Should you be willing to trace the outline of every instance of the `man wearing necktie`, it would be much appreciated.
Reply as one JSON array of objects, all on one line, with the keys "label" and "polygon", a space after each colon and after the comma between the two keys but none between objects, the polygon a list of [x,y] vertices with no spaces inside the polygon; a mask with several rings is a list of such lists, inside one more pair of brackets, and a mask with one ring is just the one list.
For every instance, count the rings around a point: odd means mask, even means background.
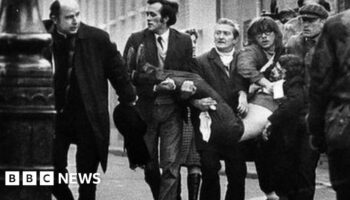
[{"label": "man wearing necktie", "polygon": [[[147,62],[160,70],[168,70],[188,71],[189,66],[192,62],[192,44],[190,36],[169,27],[176,23],[176,15],[178,11],[178,5],[175,1],[161,0],[148,0],[145,14],[147,19],[147,28],[141,31],[132,34],[127,41],[124,51],[124,55],[132,77],[139,98],[137,102],[136,107],[142,118],[147,123],[147,129],[144,139],[151,158],[145,167],[145,181],[149,184],[154,200],[173,200],[177,199],[179,179],[181,136],[182,138],[183,120],[187,117],[186,108],[176,96],[180,88],[176,88],[173,81],[169,79],[159,83],[148,79],[148,75],[144,70]],[[159,150],[160,154],[158,156],[158,143],[160,142]],[[160,162],[157,160],[160,156]],[[162,167],[162,173],[159,172]]]},{"label": "man wearing necktie", "polygon": [[[310,85],[310,74],[311,60],[313,56],[316,44],[319,39],[321,32],[325,22],[328,17],[328,13],[321,5],[315,4],[309,4],[300,8],[299,12],[302,23],[302,31],[301,33],[290,38],[286,45],[286,52],[290,54],[295,54],[299,56],[304,60],[305,72],[305,82],[308,89]],[[299,186],[296,199],[312,200],[314,197],[316,172],[315,172],[320,155],[318,152],[312,149],[309,144],[309,135],[305,134],[299,140],[304,142],[302,142],[300,152],[299,151],[300,166],[298,176],[299,174]]]},{"label": "man wearing necktie", "polygon": [[[235,46],[239,39],[239,32],[238,25],[231,20],[223,18],[218,20],[217,24],[215,25],[214,38],[215,47],[208,52],[201,55],[197,58],[198,64],[192,67],[192,71],[200,75],[226,102],[237,114],[240,113],[243,117],[248,110],[247,96],[248,84],[236,71],[237,51]],[[241,145],[233,146],[223,146],[210,143],[204,141],[197,127],[198,120],[194,122],[196,138],[197,149],[200,153],[202,174],[202,185],[200,195],[200,200],[220,200],[220,190],[219,171],[221,167],[220,160],[224,160],[228,184],[225,200],[229,200],[233,199],[244,200],[245,188],[246,167],[244,159],[242,155],[239,151]],[[204,112],[209,110],[212,102],[215,106],[215,101],[210,98],[202,98],[204,99],[193,100],[192,102],[199,112]]]},{"label": "man wearing necktie", "polygon": [[[124,63],[115,45],[111,42],[107,33],[99,29],[84,24],[80,22],[80,11],[78,3],[74,0],[56,0],[51,4],[50,11],[50,20],[45,21],[48,32],[52,34],[53,44],[50,52],[44,52],[51,55],[55,71],[54,78],[55,98],[57,115],[53,154],[55,171],[55,184],[53,187],[53,193],[58,200],[74,200],[73,196],[67,184],[58,183],[57,178],[58,174],[65,175],[67,172],[67,156],[69,147],[71,143],[75,143],[77,147],[76,158],[76,164],[77,172],[84,176],[90,176],[98,171],[97,170],[100,163],[104,172],[107,166],[107,161],[109,141],[109,132],[110,130],[108,108],[108,79],[119,96],[120,103],[126,105],[131,106],[136,99],[136,94],[130,80]],[[91,181],[90,183],[79,181],[79,199],[84,199],[95,200],[96,184]]]}]

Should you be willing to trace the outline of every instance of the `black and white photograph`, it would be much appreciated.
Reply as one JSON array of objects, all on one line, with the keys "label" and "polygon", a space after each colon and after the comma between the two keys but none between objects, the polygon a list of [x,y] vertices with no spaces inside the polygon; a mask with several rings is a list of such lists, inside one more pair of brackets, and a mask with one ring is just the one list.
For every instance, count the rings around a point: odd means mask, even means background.
[{"label": "black and white photograph", "polygon": [[0,0],[0,200],[350,200],[350,0]]}]

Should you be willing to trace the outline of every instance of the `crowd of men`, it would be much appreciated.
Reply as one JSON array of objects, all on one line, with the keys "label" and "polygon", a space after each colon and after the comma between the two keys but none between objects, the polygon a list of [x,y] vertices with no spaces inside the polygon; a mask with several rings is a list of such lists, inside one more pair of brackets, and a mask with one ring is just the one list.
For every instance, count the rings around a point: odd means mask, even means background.
[{"label": "crowd of men", "polygon": [[[224,160],[228,184],[225,200],[244,200],[245,192],[246,160],[255,160],[261,188],[268,200],[286,199],[291,200],[313,200],[315,191],[315,171],[321,153],[328,152],[331,182],[339,200],[350,200],[350,137],[349,122],[350,116],[350,11],[330,17],[323,0],[318,4],[302,4],[295,15],[302,28],[294,27],[295,35],[288,32],[294,19],[276,21],[270,17],[263,16],[253,20],[248,29],[248,44],[240,50],[238,46],[242,33],[234,21],[224,18],[218,20],[214,28],[214,46],[207,52],[196,57],[194,45],[197,34],[188,35],[170,27],[176,23],[179,6],[175,1],[161,0],[148,0],[146,8],[147,28],[132,34],[126,42],[123,57],[105,31],[80,22],[80,8],[76,0],[55,0],[50,7],[50,20],[45,21],[45,25],[54,40],[51,49],[44,53],[55,66],[54,82],[57,116],[53,155],[54,159],[55,174],[67,172],[67,154],[70,144],[77,144],[76,163],[78,173],[96,173],[99,163],[106,172],[109,140],[108,80],[118,94],[120,106],[134,110],[146,125],[142,138],[148,155],[144,162],[137,165],[144,169],[145,179],[155,200],[170,200],[181,199],[180,167],[185,164],[189,169],[188,184],[190,200],[220,200],[220,183],[218,173],[221,167],[220,161]],[[219,108],[223,103],[234,113],[229,124],[236,128],[232,130],[234,136],[242,139],[222,144],[211,138],[219,137],[213,127],[218,127],[212,113],[221,113]],[[55,183],[53,193],[58,200],[74,200],[68,185]],[[96,184],[81,183],[79,189],[79,200],[95,199]],[[189,119],[193,125],[188,138],[184,139],[184,125]],[[258,131],[258,135],[251,134],[253,129]],[[188,75],[193,78],[181,82]],[[203,87],[211,88],[208,93]],[[190,150],[183,151],[185,145]]]}]

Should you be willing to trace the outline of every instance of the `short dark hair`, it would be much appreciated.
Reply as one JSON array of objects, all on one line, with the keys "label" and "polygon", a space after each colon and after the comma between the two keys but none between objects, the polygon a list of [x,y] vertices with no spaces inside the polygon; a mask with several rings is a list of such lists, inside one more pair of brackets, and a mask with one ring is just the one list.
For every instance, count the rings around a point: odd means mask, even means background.
[{"label": "short dark hair", "polygon": [[293,77],[298,76],[304,77],[304,67],[302,58],[300,56],[293,54],[284,54],[286,55],[283,55],[279,58],[279,62],[282,68],[286,70],[285,79],[287,80]]},{"label": "short dark hair", "polygon": [[51,20],[54,17],[58,18],[56,17],[58,17],[60,13],[61,5],[59,1],[60,0],[56,0],[51,4],[50,8],[50,12],[49,16]]},{"label": "short dark hair", "polygon": [[170,18],[169,19],[167,23],[167,26],[170,26],[176,23],[177,19],[176,14],[177,16],[179,5],[175,1],[161,0],[148,0],[147,3],[150,4],[158,3],[162,4],[162,9],[161,7],[160,13],[162,17],[162,18],[166,17]]},{"label": "short dark hair", "polygon": [[237,38],[239,35],[239,25],[235,22],[234,21],[227,18],[220,18],[217,22],[216,24],[221,24],[228,25],[232,27],[233,27],[233,32],[234,38]]}]

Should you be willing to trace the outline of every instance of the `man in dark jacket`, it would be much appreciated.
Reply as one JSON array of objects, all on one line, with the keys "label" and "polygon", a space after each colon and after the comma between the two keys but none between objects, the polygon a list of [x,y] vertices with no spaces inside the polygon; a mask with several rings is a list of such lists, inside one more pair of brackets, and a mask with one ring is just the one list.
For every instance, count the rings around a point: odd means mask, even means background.
[{"label": "man in dark jacket", "polygon": [[[321,32],[324,24],[328,16],[327,11],[321,6],[317,4],[309,4],[304,6],[299,10],[300,16],[302,20],[303,28],[302,32],[298,35],[291,37],[286,46],[287,52],[298,55],[303,59],[305,70],[305,78],[304,80],[307,88],[309,87],[310,79],[310,72],[311,60],[315,50],[315,46],[320,37]],[[315,190],[316,170],[317,165],[320,155],[317,151],[312,150],[309,145],[308,139],[309,135],[300,135],[304,138],[298,140],[302,143],[300,147],[300,161],[299,174],[300,176],[299,187],[305,189],[300,189],[300,197],[302,196],[306,199],[313,199]]]},{"label": "man in dark jacket", "polygon": [[305,72],[305,80],[306,84],[309,84],[309,70],[311,62],[312,54],[313,56],[315,46],[319,38],[321,31],[326,20],[328,16],[327,11],[321,6],[317,4],[309,4],[304,6],[299,10],[300,16],[302,23],[302,32],[297,35],[291,37],[288,41],[286,45],[286,49],[287,53],[291,54],[295,54],[299,56],[303,59],[306,68]]},{"label": "man in dark jacket", "polygon": [[[215,26],[214,38],[215,48],[197,58],[198,66],[193,66],[192,71],[200,75],[225,101],[233,110],[244,115],[247,111],[247,95],[246,97],[247,86],[244,82],[243,78],[236,71],[236,63],[237,51],[234,47],[239,39],[239,33],[238,26],[232,21],[228,19],[220,19]],[[203,179],[200,196],[201,200],[220,200],[220,185],[218,171],[221,169],[220,160],[224,160],[228,183],[228,188],[226,194],[226,200],[231,199],[244,200],[246,168],[244,159],[238,153],[239,146],[222,146],[206,142],[198,129],[199,125],[198,120],[194,126],[196,130],[197,147],[201,157],[202,175]],[[193,100],[193,105],[201,112],[205,112],[209,110],[211,105],[215,105],[215,101],[209,97],[203,99]]]},{"label": "man in dark jacket", "polygon": [[[77,2],[73,0],[61,0],[52,2],[50,17],[53,23],[48,31],[52,34],[53,41],[52,52],[53,64],[55,68],[54,81],[57,114],[56,133],[54,143],[54,163],[56,178],[56,182],[53,188],[53,192],[57,199],[62,200],[72,200],[73,196],[67,184],[57,184],[57,177],[58,173],[66,173],[67,161],[67,155],[70,144],[74,142],[77,146],[76,163],[78,173],[96,173],[99,163],[105,172],[107,165],[110,126],[109,125],[108,102],[108,84],[107,80],[109,80],[117,92],[121,104],[127,105],[135,101],[136,97],[133,87],[128,77],[127,71],[121,57],[114,44],[112,44],[107,33],[99,29],[88,26],[80,22],[79,10],[79,6]],[[96,185],[91,183],[80,183],[79,192],[79,199],[95,199]]]},{"label": "man in dark jacket", "polygon": [[[187,71],[192,60],[192,43],[189,35],[181,33],[169,27],[176,23],[176,14],[178,11],[178,4],[173,1],[155,0],[149,0],[147,3],[146,13],[147,19],[147,29],[132,34],[128,40],[124,52],[130,72],[132,73],[133,81],[136,87],[139,98],[136,106],[142,118],[147,124],[147,129],[144,139],[152,160],[145,166],[145,179],[151,189],[154,199],[165,200],[175,200],[177,196],[179,178],[180,158],[179,159],[183,124],[183,120],[186,115],[183,111],[185,108],[176,97],[176,94],[180,88],[175,88],[174,82],[170,79],[159,82],[149,79],[146,69],[146,62],[161,70],[170,70]],[[158,144],[160,138],[160,164],[158,160]],[[162,169],[162,174],[160,174],[160,166]]]},{"label": "man in dark jacket", "polygon": [[318,43],[316,47],[310,71],[311,80],[309,94],[310,92],[310,111],[308,120],[311,134],[312,134],[312,143],[315,148],[322,152],[326,151],[325,147],[327,143],[327,152],[329,160],[329,166],[331,183],[337,194],[337,200],[343,200],[350,199],[350,128],[349,123],[350,103],[350,70],[349,66],[350,52],[350,11],[348,10],[329,19],[326,23],[322,32]]}]

